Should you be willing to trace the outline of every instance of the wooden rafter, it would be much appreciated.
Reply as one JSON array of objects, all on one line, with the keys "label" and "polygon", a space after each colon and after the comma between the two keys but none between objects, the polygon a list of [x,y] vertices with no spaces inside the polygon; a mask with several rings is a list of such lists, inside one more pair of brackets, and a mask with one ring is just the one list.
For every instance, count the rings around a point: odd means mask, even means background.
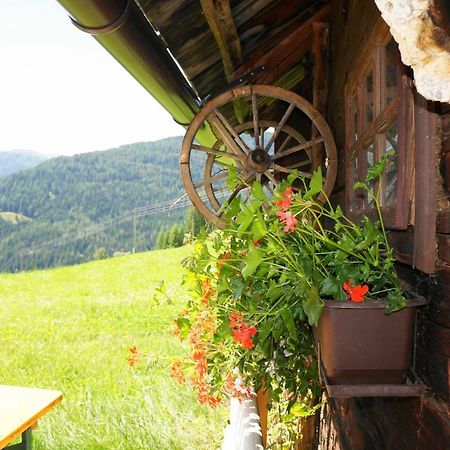
[{"label": "wooden rafter", "polygon": [[330,14],[331,8],[329,4],[318,11],[293,32],[280,41],[277,45],[267,52],[263,54],[257,54],[234,72],[233,79],[238,78],[244,74],[253,70],[258,67],[265,66],[266,70],[252,79],[252,83],[257,84],[272,84],[304,56],[312,48],[313,34],[313,22],[325,22]]},{"label": "wooden rafter", "polygon": [[233,73],[236,68],[241,66],[243,61],[242,50],[240,41],[232,14],[230,0],[200,0],[204,15],[213,34],[220,52],[223,63],[225,75],[228,82],[232,80]]}]

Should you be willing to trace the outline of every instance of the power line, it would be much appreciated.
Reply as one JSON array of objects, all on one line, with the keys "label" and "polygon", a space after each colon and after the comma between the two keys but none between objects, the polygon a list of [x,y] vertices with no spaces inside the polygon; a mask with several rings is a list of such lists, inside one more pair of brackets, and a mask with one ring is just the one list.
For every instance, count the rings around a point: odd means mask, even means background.
[{"label": "power line", "polygon": [[[19,250],[20,260],[20,266],[23,267],[23,257],[33,255],[38,252],[53,247],[59,247],[63,245],[93,236],[100,233],[113,226],[119,225],[128,221],[133,220],[133,244],[134,250],[136,245],[136,219],[141,217],[169,212],[173,210],[187,207],[192,205],[186,194],[176,199],[170,200],[135,208],[122,215],[100,222],[80,230],[76,233],[69,234],[34,245]],[[200,197],[202,201],[208,201],[207,197],[204,195]],[[222,197],[227,194],[221,193],[215,197]]]}]

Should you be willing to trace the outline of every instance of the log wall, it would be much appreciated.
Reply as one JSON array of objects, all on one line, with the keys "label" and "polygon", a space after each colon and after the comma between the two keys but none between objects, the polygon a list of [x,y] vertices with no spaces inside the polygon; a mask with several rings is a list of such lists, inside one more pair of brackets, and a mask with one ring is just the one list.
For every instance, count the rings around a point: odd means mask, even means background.
[{"label": "log wall", "polygon": [[[450,105],[432,104],[417,96],[414,102],[415,113],[421,111],[428,124],[421,120],[421,128],[416,135],[414,154],[416,165],[415,179],[416,201],[415,210],[419,220],[416,227],[392,233],[392,240],[397,252],[400,276],[413,290],[429,299],[430,304],[421,311],[418,323],[417,373],[427,387],[427,393],[419,398],[359,398],[344,400],[330,399],[321,412],[320,441],[319,448],[323,450],[384,450],[397,449],[438,450],[447,448],[450,441],[449,409],[450,393],[449,367],[450,361]],[[380,16],[373,0],[338,0],[333,3],[331,30],[330,86],[328,102],[328,117],[339,149],[344,149],[344,87],[348,75],[352,70],[352,64]],[[346,182],[341,162],[337,184],[339,200]],[[417,190],[427,188],[428,204],[423,192],[417,195]],[[428,244],[424,247],[422,233],[426,236]],[[424,167],[424,154],[418,152],[428,152]],[[345,160],[341,152],[340,161]],[[415,267],[425,267],[421,271]],[[429,126],[428,131],[422,127]]]}]

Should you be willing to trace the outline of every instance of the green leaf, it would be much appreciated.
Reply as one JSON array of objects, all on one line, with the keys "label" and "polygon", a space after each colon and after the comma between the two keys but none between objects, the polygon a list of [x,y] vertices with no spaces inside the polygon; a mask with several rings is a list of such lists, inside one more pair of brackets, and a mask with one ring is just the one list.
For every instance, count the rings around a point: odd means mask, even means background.
[{"label": "green leaf", "polygon": [[253,197],[263,202],[269,200],[264,192],[261,182],[255,181],[252,186],[252,193]]},{"label": "green leaf", "polygon": [[256,246],[252,245],[247,255],[244,260],[245,265],[242,271],[242,274],[245,279],[254,273],[260,264],[263,260],[263,256]]},{"label": "green leaf", "polygon": [[191,324],[190,325],[190,321],[186,318],[178,318],[176,321],[177,325],[180,330],[180,335],[182,339],[186,339],[189,333]]},{"label": "green leaf", "polygon": [[239,178],[237,170],[235,167],[229,167],[228,170],[228,176],[226,180],[226,182],[230,190],[234,190],[238,185],[240,181]]},{"label": "green leaf", "polygon": [[250,225],[254,217],[253,211],[246,205],[242,203],[240,205],[240,210],[241,210],[237,216],[236,217],[236,222],[239,226],[238,229],[241,233],[246,231]]},{"label": "green leaf", "polygon": [[286,307],[282,309],[280,313],[284,322],[285,325],[291,337],[295,340],[297,339],[297,332],[294,320],[292,313],[289,308]]},{"label": "green leaf", "polygon": [[242,293],[245,288],[246,284],[245,282],[237,278],[233,278],[231,281],[231,284],[233,288],[233,298],[235,301],[240,297]]},{"label": "green leaf", "polygon": [[299,175],[298,170],[295,169],[291,171],[287,178],[287,181],[289,185],[292,185],[294,181],[298,178],[299,178]]},{"label": "green leaf", "polygon": [[251,229],[252,233],[252,237],[253,241],[256,241],[264,237],[267,233],[265,222],[263,217],[261,213],[257,214],[253,221]]},{"label": "green leaf", "polygon": [[362,189],[368,190],[369,188],[367,184],[363,182],[359,181],[353,185],[353,190]]},{"label": "green leaf", "polygon": [[323,183],[321,168],[319,167],[313,174],[309,185],[309,189],[307,191],[304,195],[303,199],[307,200],[313,197],[317,194],[322,191],[322,181]]},{"label": "green leaf", "polygon": [[340,297],[341,287],[340,283],[336,278],[326,277],[323,281],[322,285],[321,292],[324,296],[328,296],[334,299],[339,299]]},{"label": "green leaf", "polygon": [[309,325],[317,325],[323,309],[324,305],[318,294],[317,289],[313,286],[307,293],[307,297],[303,304],[303,308],[308,318]]},{"label": "green leaf", "polygon": [[402,293],[400,289],[395,289],[395,290],[388,293],[387,298],[388,302],[388,306],[386,307],[385,312],[386,314],[390,314],[396,311],[398,311],[402,309],[406,306],[407,302],[406,298],[405,297]]},{"label": "green leaf", "polygon": [[239,196],[238,196],[233,199],[229,205],[226,210],[226,216],[229,220],[230,219],[234,217],[239,213],[240,209],[240,200]]}]

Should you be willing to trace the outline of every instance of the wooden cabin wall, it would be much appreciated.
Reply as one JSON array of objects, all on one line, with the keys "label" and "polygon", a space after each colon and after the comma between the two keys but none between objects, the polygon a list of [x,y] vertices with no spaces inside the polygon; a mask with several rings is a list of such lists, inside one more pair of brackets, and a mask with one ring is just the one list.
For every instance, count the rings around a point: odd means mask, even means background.
[{"label": "wooden cabin wall", "polygon": [[[420,204],[414,206],[419,218],[415,228],[393,233],[395,244],[404,256],[399,265],[399,274],[415,291],[429,299],[430,304],[421,311],[418,322],[417,373],[427,387],[427,393],[420,398],[358,398],[342,400],[330,399],[321,412],[320,439],[319,448],[323,450],[382,450],[399,449],[437,450],[447,448],[450,441],[449,407],[450,395],[449,369],[450,365],[450,105],[433,104],[415,95],[415,114],[421,112],[420,127],[416,134],[414,153],[416,164],[421,166],[426,151],[433,162],[426,167],[416,167],[415,178],[415,190],[426,188],[431,202],[432,216],[436,215],[435,224],[424,213],[430,205]],[[340,164],[335,201],[343,202],[343,191],[346,183],[342,162],[345,136],[344,93],[345,82],[352,69],[352,62],[359,53],[372,28],[380,18],[380,14],[373,0],[338,0],[333,3],[331,28],[330,85],[328,104],[328,121],[333,130],[340,156]],[[423,240],[422,232],[429,233],[432,225],[432,239],[428,249],[413,244]],[[427,273],[435,272],[432,276],[412,267],[422,265],[424,258],[428,258],[425,267],[431,268]],[[421,122],[424,116],[428,122]]]}]

